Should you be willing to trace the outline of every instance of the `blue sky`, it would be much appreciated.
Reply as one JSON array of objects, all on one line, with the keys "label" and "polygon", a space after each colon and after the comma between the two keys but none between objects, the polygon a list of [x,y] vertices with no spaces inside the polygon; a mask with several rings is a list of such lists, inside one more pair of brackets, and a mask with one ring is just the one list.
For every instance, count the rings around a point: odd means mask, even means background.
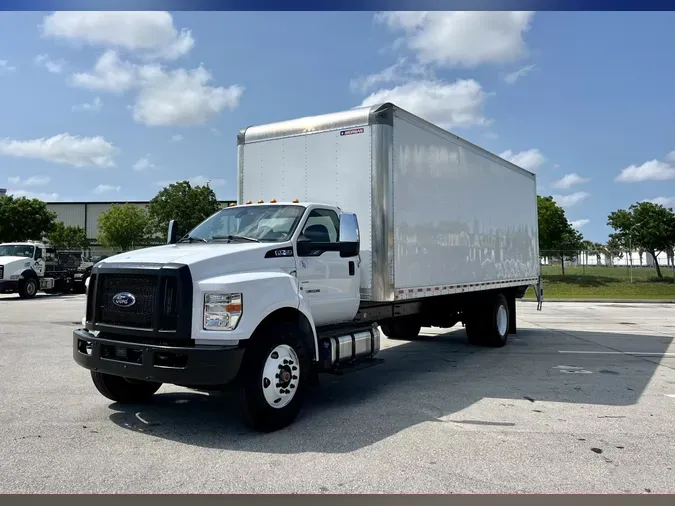
[{"label": "blue sky", "polygon": [[605,241],[610,230],[605,224],[607,213],[645,199],[675,206],[675,48],[672,37],[675,13],[476,12],[472,13],[276,13],[184,12],[108,13],[4,13],[0,17],[0,185],[15,195],[37,196],[45,200],[143,200],[152,198],[164,183],[187,179],[199,184],[209,180],[220,199],[236,198],[236,132],[243,126],[341,110],[367,103],[391,101],[537,173],[540,195],[553,195],[588,240]]}]

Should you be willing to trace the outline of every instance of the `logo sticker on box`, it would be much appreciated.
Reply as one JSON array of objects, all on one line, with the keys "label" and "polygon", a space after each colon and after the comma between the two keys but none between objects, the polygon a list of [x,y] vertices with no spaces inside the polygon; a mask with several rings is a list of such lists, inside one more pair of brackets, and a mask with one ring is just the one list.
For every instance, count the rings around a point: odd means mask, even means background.
[{"label": "logo sticker on box", "polygon": [[342,136],[358,134],[364,133],[364,128],[353,128],[355,129],[344,130],[340,131],[340,136]]}]

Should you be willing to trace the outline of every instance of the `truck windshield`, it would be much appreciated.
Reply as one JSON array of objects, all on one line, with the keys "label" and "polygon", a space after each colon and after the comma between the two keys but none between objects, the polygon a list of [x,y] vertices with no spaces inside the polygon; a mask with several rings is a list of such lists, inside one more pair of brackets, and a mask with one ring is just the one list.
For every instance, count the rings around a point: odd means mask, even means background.
[{"label": "truck windshield", "polygon": [[34,246],[30,245],[0,245],[0,257],[5,256],[10,256],[32,258],[35,250]]},{"label": "truck windshield", "polygon": [[202,239],[209,242],[225,240],[234,241],[281,242],[289,240],[305,210],[304,206],[256,205],[251,206],[227,208],[221,210],[206,220],[189,232],[188,236],[197,239]]}]

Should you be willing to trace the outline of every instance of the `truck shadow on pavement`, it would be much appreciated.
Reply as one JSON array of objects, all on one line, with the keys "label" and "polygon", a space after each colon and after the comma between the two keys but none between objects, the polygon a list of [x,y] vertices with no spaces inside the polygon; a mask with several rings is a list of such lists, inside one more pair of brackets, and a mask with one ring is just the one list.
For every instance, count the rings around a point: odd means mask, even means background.
[{"label": "truck shadow on pavement", "polygon": [[[620,407],[636,404],[653,376],[673,338],[667,336],[541,329],[520,329],[504,349],[487,349],[467,345],[465,331],[460,326],[446,333],[412,342],[394,342],[383,339],[383,348],[378,356],[386,362],[374,367],[340,377],[322,377],[320,386],[310,390],[303,410],[294,425],[269,435],[252,432],[242,425],[233,409],[231,393],[204,393],[187,390],[165,393],[161,388],[150,404],[142,406],[123,406],[113,403],[111,421],[126,429],[185,444],[226,450],[287,454],[307,452],[344,453],[364,448],[424,422],[458,425],[516,427],[527,416],[539,416],[552,406],[541,402],[566,403],[607,406],[607,418],[623,418]],[[483,419],[467,419],[459,412],[484,399],[494,404]],[[649,354],[640,357],[619,352]],[[555,415],[565,417],[558,407]],[[600,353],[575,353],[575,350]],[[559,350],[573,351],[567,355]]]}]

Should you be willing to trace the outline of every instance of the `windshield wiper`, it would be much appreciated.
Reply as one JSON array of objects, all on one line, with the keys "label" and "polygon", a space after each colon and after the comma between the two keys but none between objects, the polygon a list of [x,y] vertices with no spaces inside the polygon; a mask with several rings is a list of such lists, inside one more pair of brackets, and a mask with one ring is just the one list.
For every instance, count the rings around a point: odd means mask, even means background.
[{"label": "windshield wiper", "polygon": [[213,235],[212,240],[222,240],[226,239],[230,241],[235,240],[242,240],[250,242],[256,242],[260,243],[261,241],[257,239],[245,236],[233,235],[222,235],[224,236],[217,235],[219,236],[214,236]]},{"label": "windshield wiper", "polygon": [[197,241],[200,242],[209,242],[205,239],[200,237],[192,236],[188,234],[179,240],[178,242],[181,243],[186,241],[190,243]]}]

